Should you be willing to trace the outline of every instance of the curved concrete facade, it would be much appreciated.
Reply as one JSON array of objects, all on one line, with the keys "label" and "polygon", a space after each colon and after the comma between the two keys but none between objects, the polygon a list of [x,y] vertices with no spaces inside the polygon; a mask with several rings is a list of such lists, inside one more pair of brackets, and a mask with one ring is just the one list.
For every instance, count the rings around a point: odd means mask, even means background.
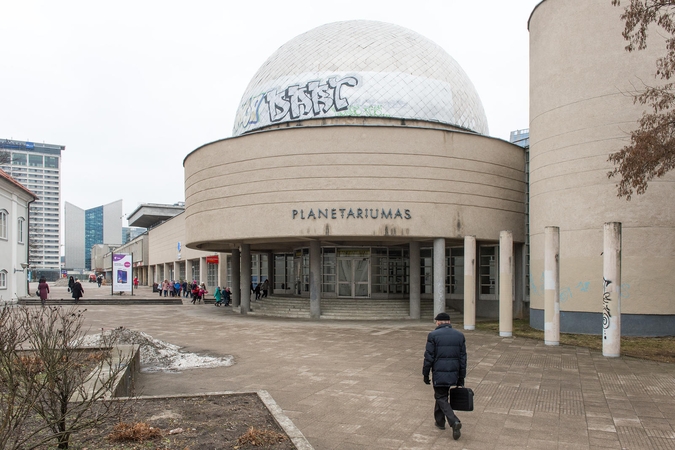
[{"label": "curved concrete facade", "polygon": [[278,250],[312,240],[342,244],[429,241],[439,237],[461,240],[467,235],[475,235],[478,240],[497,241],[501,230],[512,230],[516,242],[524,242],[524,153],[521,148],[506,142],[474,134],[419,127],[362,125],[358,126],[293,127],[253,133],[208,144],[192,152],[185,160],[186,210],[186,238],[188,247],[224,252],[242,243],[251,244],[251,250]]},{"label": "curved concrete facade", "polygon": [[646,195],[636,196],[629,202],[616,196],[616,180],[608,179],[607,174],[614,166],[606,160],[609,154],[619,150],[628,143],[630,130],[635,128],[644,108],[634,104],[631,93],[645,83],[658,84],[654,78],[656,54],[664,48],[653,40],[646,51],[627,53],[622,35],[621,9],[604,0],[581,2],[570,0],[545,0],[536,7],[530,18],[530,206],[531,278],[530,283],[531,325],[543,329],[544,285],[544,227],[560,226],[560,285],[561,331],[599,333],[602,329],[603,274],[602,270],[603,226],[604,222],[621,222],[623,229],[622,258],[622,319],[627,334],[671,334],[675,308],[672,296],[675,284],[671,269],[675,266],[675,210],[671,207],[675,189],[675,178],[671,175],[651,182]]}]

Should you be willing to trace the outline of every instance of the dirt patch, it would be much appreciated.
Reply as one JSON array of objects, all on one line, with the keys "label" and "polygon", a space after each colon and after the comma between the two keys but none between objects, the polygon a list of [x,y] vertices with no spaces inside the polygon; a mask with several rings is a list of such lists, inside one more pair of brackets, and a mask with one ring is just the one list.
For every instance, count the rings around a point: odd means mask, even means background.
[{"label": "dirt patch", "polygon": [[[254,394],[234,394],[193,397],[174,397],[162,399],[138,399],[133,404],[132,411],[120,420],[128,425],[113,430],[121,421],[111,421],[94,430],[74,435],[71,441],[71,448],[80,449],[150,450],[165,449],[195,450],[200,449],[261,449],[288,450],[296,448],[258,396]],[[147,436],[148,440],[111,440],[110,436],[115,434],[133,436],[137,439]],[[153,429],[158,429],[160,433],[155,433]]]}]

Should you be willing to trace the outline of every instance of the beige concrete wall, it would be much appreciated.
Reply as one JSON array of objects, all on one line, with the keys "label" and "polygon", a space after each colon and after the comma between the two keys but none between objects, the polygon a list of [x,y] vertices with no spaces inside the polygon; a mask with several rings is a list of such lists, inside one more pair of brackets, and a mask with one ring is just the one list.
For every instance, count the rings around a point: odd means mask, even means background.
[{"label": "beige concrete wall", "polygon": [[[188,248],[185,245],[185,213],[176,216],[153,228],[148,231],[149,240],[148,259],[148,265],[154,265],[168,263],[173,264],[174,261],[184,261],[208,256],[214,254],[214,252],[205,252]],[[181,245],[180,259],[178,253],[177,245],[179,241]]]},{"label": "beige concrete wall", "polygon": [[[264,243],[320,238],[326,241],[339,239],[383,242],[440,237],[462,239],[466,235],[474,235],[480,240],[498,240],[500,230],[511,229],[517,242],[524,241],[524,151],[508,142],[472,134],[427,128],[380,126],[325,126],[321,127],[295,127],[251,134],[206,145],[194,151],[185,160],[186,209],[185,216],[187,246],[225,250],[228,245],[243,242],[251,243],[253,249],[274,248]],[[400,209],[402,218],[382,219],[365,218],[365,209],[381,212],[382,208],[393,213]],[[362,218],[341,218],[340,208],[357,213],[362,209]],[[318,209],[329,211],[329,218],[308,218],[310,208],[316,216]],[[337,219],[331,218],[334,207]],[[300,219],[300,210],[307,219]]]},{"label": "beige concrete wall", "polygon": [[655,58],[662,47],[652,40],[647,51],[627,54],[622,36],[621,8],[614,7],[607,0],[546,0],[535,9],[530,19],[530,164],[531,308],[544,309],[543,277],[544,231],[545,226],[560,226],[560,263],[561,307],[563,311],[600,312],[602,297],[602,231],[604,222],[617,221],[623,223],[622,312],[632,314],[674,314],[675,307],[668,294],[675,289],[675,280],[670,273],[675,262],[675,212],[671,206],[675,188],[674,177],[653,181],[645,195],[636,197],[630,202],[616,197],[616,180],[607,179],[607,174],[613,167],[607,160],[609,154],[619,150],[628,143],[628,133],[633,129],[644,108],[633,103],[630,93],[644,82],[654,84]]}]

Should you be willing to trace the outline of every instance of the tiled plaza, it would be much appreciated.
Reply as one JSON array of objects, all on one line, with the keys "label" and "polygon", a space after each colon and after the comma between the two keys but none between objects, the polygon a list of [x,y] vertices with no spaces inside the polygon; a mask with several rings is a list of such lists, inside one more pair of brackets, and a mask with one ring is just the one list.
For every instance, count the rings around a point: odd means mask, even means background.
[{"label": "tiled plaza", "polygon": [[[433,390],[422,382],[421,366],[426,335],[434,324],[416,321],[356,322],[289,320],[237,316],[226,308],[190,304],[170,306],[87,306],[86,317],[92,331],[122,326],[141,331],[194,352],[215,355],[234,355],[235,366],[213,369],[196,369],[177,374],[166,373],[140,374],[143,395],[194,393],[231,390],[267,390],[316,449],[562,449],[606,448],[627,449],[675,449],[675,366],[629,358],[607,359],[597,352],[570,346],[547,347],[541,342],[519,338],[503,338],[483,332],[466,332],[469,361],[467,385],[476,391],[476,411],[458,414],[463,423],[461,440],[453,441],[451,430],[442,431],[433,426]],[[87,290],[95,297],[97,288]]]}]

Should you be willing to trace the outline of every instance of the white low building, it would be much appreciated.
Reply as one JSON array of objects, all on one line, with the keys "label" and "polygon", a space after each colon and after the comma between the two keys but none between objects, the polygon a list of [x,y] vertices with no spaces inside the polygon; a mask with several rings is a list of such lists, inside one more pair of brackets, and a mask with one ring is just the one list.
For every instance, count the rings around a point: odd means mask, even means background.
[{"label": "white low building", "polygon": [[28,230],[29,206],[31,202],[37,200],[37,196],[5,172],[0,169],[0,302],[4,303],[11,302],[16,302],[18,298],[26,296],[28,292],[27,281],[27,272],[29,265],[28,255],[29,241]]}]

